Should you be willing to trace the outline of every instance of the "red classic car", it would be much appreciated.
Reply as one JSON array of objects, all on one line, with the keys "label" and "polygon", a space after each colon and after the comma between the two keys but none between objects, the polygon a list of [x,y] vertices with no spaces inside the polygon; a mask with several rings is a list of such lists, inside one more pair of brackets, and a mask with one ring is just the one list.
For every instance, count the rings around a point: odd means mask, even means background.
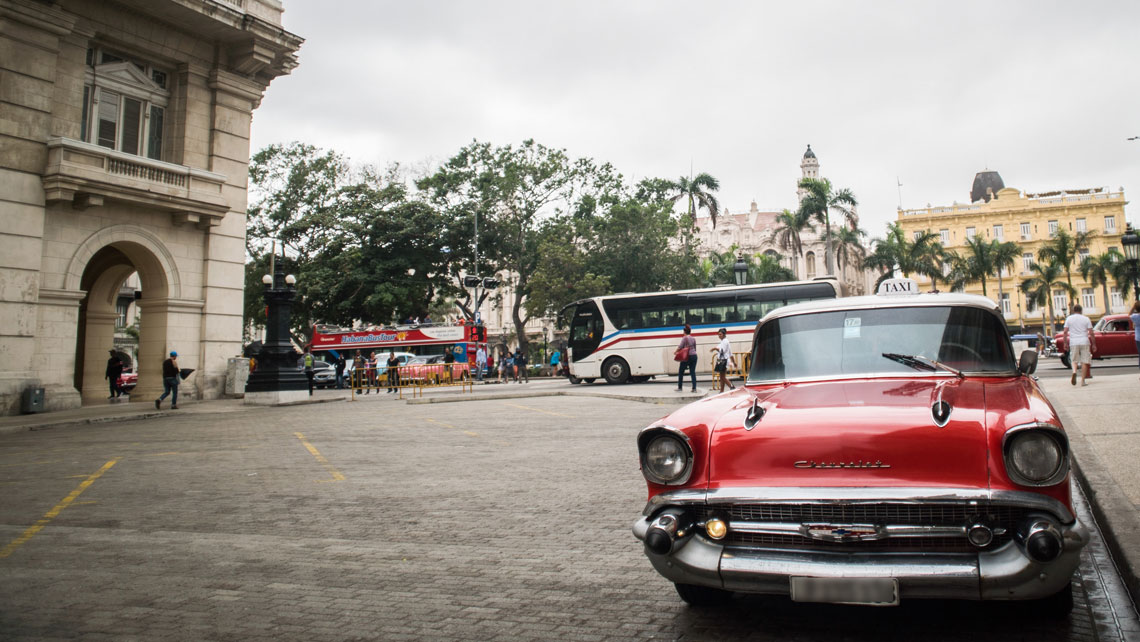
[{"label": "red classic car", "polygon": [[1068,613],[1072,605],[1072,576],[1089,533],[1075,518],[1070,498],[1069,447],[1060,419],[1032,377],[1037,353],[1028,350],[1016,361],[1005,325],[993,300],[965,294],[909,294],[844,298],[792,305],[770,312],[757,326],[746,385],[686,406],[639,432],[637,443],[649,500],[633,528],[655,570],[675,584],[681,598],[692,605],[717,604],[737,592],[789,595],[795,601],[888,605],[915,598],[986,600],[1037,600],[1044,613]]},{"label": "red classic car", "polygon": [[[1119,356],[1137,358],[1137,351],[1134,327],[1128,314],[1106,315],[1096,322],[1093,328],[1096,347],[1092,354],[1093,359],[1100,359]],[[1065,330],[1054,336],[1054,342],[1057,350],[1060,354],[1062,364],[1067,368],[1071,366],[1069,355],[1068,331]]]},{"label": "red classic car", "polygon": [[427,384],[439,384],[469,378],[469,366],[465,363],[454,362],[450,364],[444,362],[444,355],[413,356],[405,365],[399,367],[399,377],[402,382],[421,382]]},{"label": "red classic car", "polygon": [[119,378],[117,383],[120,390],[125,393],[130,393],[136,386],[138,377],[137,373],[127,371],[122,373]]}]

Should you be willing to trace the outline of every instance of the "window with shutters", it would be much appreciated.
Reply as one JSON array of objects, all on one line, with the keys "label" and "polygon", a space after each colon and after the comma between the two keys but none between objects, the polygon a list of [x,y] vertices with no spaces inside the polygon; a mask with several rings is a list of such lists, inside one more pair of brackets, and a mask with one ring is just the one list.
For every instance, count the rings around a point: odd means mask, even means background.
[{"label": "window with shutters", "polygon": [[97,47],[88,49],[81,115],[81,137],[83,141],[130,154],[163,160],[165,113],[169,100],[168,73],[146,62]]}]

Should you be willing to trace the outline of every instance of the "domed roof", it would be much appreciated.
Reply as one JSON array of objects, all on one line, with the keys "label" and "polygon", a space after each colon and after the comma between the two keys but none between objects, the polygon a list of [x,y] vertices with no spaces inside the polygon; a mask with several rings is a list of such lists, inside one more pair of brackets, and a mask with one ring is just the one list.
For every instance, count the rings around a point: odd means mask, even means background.
[{"label": "domed roof", "polygon": [[970,194],[972,203],[981,200],[988,202],[993,198],[996,198],[996,194],[1005,187],[1002,179],[997,171],[986,170],[976,174]]},{"label": "domed roof", "polygon": [[815,153],[811,150],[810,144],[808,144],[807,149],[803,156],[804,159],[811,158],[816,158],[816,157]]}]

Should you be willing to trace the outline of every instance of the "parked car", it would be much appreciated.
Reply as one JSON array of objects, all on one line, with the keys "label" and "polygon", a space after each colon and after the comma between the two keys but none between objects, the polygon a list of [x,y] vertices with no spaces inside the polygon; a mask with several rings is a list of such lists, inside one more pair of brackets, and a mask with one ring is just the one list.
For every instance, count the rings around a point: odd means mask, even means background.
[{"label": "parked car", "polygon": [[138,374],[134,372],[124,371],[120,376],[117,383],[120,390],[125,393],[129,393],[136,387],[137,383]]},{"label": "parked car", "polygon": [[407,364],[400,368],[400,377],[403,382],[420,382],[436,384],[450,380],[455,381],[469,377],[469,364],[456,362],[449,365],[444,362],[444,355],[424,355],[412,358]]},{"label": "parked car", "polygon": [[[1093,328],[1096,347],[1092,352],[1092,359],[1100,359],[1116,357],[1129,357],[1136,359],[1138,355],[1135,340],[1135,330],[1129,315],[1125,314],[1106,315],[1096,322]],[[1069,353],[1068,331],[1064,329],[1061,333],[1054,335],[1054,342],[1060,354],[1061,362],[1066,368],[1071,367]]]},{"label": "parked car", "polygon": [[[314,387],[321,388],[327,388],[335,386],[336,381],[335,374],[335,369],[333,365],[327,362],[318,359],[314,359],[313,369],[314,371]],[[304,371],[304,360],[303,357],[298,361],[298,368]]]},{"label": "parked car", "polygon": [[1037,352],[1026,349],[1017,361],[999,307],[990,298],[961,294],[919,294],[913,280],[888,280],[911,294],[854,297],[789,305],[765,315],[755,330],[750,370],[744,386],[690,404],[642,430],[636,440],[650,498],[633,529],[653,567],[692,605],[717,604],[736,592],[789,595],[793,601],[891,605],[920,597],[980,600],[1034,600],[1044,614],[1068,614],[1072,605],[1072,576],[1089,533],[1075,516],[1070,495],[1069,444],[1059,417],[1031,375],[1037,365]]}]

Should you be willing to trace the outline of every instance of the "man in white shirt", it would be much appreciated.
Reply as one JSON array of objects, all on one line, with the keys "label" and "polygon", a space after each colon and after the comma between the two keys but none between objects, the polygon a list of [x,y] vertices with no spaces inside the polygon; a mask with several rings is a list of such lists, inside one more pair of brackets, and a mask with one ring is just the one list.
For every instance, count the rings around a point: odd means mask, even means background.
[{"label": "man in white shirt", "polygon": [[1075,386],[1079,375],[1082,387],[1088,385],[1086,379],[1090,378],[1092,352],[1095,348],[1095,336],[1092,330],[1092,323],[1090,319],[1082,314],[1082,307],[1078,304],[1074,304],[1072,308],[1073,313],[1067,317],[1064,323],[1064,328],[1068,335],[1069,343],[1069,356],[1073,370],[1070,381]]},{"label": "man in white shirt", "polygon": [[483,345],[480,343],[476,352],[476,357],[475,361],[476,365],[476,377],[478,381],[483,381],[483,371],[487,364],[487,353]]}]

